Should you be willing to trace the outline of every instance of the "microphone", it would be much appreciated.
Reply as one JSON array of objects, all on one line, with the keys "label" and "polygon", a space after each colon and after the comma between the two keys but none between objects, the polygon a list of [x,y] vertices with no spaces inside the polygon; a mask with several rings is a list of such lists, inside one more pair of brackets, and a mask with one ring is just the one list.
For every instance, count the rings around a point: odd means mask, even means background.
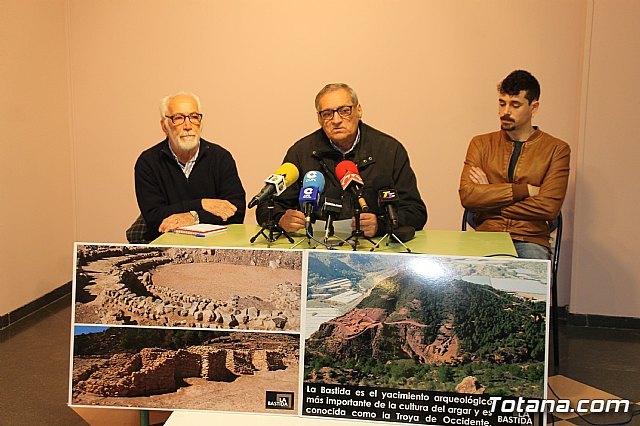
[{"label": "microphone", "polygon": [[342,160],[336,167],[335,171],[343,190],[347,191],[347,188],[351,188],[351,190],[358,199],[358,202],[363,212],[368,212],[369,208],[365,199],[362,194],[362,190],[364,183],[354,162],[347,160]]},{"label": "microphone", "polygon": [[305,220],[308,228],[311,222],[311,216],[313,211],[317,211],[319,207],[320,195],[324,189],[325,181],[324,177],[320,171],[308,171],[303,178],[303,186],[299,195],[299,201],[301,209],[305,214]]},{"label": "microphone", "polygon": [[294,164],[288,162],[283,164],[272,174],[264,180],[265,184],[261,191],[255,196],[251,200],[248,205],[249,209],[261,203],[270,197],[275,193],[276,196],[281,194],[283,191],[297,180],[299,176],[299,172],[297,168]]},{"label": "microphone", "polygon": [[338,218],[342,210],[342,203],[340,190],[337,188],[328,187],[321,208],[321,215],[326,217],[325,230],[325,236],[324,240],[326,244],[329,237],[332,236],[334,231],[333,224],[334,217]]},{"label": "microphone", "polygon": [[398,228],[398,217],[397,213],[398,197],[397,192],[393,187],[392,179],[388,176],[377,176],[373,181],[374,188],[379,188],[378,193],[378,205],[386,214],[393,229]]}]

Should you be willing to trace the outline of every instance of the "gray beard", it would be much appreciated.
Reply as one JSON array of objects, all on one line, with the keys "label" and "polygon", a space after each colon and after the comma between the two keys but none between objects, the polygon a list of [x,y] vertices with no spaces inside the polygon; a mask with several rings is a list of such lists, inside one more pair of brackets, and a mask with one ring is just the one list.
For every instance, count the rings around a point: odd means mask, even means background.
[{"label": "gray beard", "polygon": [[194,149],[198,146],[200,142],[200,138],[196,136],[194,136],[192,141],[187,142],[189,141],[183,140],[179,135],[175,144],[180,150],[184,152],[188,152]]}]

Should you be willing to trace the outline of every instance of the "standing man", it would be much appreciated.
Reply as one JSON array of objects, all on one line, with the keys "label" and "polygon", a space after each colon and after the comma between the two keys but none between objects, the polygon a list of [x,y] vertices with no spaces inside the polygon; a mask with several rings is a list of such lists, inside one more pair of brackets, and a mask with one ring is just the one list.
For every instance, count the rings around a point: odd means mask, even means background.
[{"label": "standing man", "polygon": [[570,159],[570,148],[566,143],[532,126],[532,119],[539,107],[540,86],[534,76],[523,70],[515,70],[498,85],[501,131],[480,135],[473,138],[469,145],[461,178],[459,192],[462,205],[474,214],[477,231],[506,231],[510,233],[519,257],[538,259],[550,259],[550,236],[549,223],[558,216],[565,196],[568,183]]},{"label": "standing man", "polygon": [[162,233],[184,226],[201,223],[220,224],[242,223],[245,215],[245,193],[237,172],[235,161],[229,152],[220,146],[200,138],[203,118],[201,111],[199,98],[194,94],[182,92],[163,98],[160,105],[161,127],[167,139],[142,152],[135,165],[135,179],[136,195],[139,207],[147,227],[145,239],[149,241],[155,239]]},{"label": "standing man", "polygon": [[[410,166],[407,150],[396,139],[369,126],[361,121],[363,111],[355,91],[345,83],[327,84],[316,96],[315,103],[318,122],[321,128],[296,142],[288,151],[283,161],[293,163],[299,170],[300,180],[274,199],[275,203],[274,214],[278,225],[287,232],[295,232],[305,227],[305,214],[297,210],[302,177],[309,171],[320,171],[325,177],[325,193],[342,189],[339,181],[335,174],[336,165],[344,160],[354,161],[364,182],[365,195],[370,211],[360,213],[360,228],[368,238],[384,234],[384,226],[379,216],[380,212],[377,205],[377,190],[381,189],[369,186],[379,177],[386,177],[392,181],[398,194],[398,222],[400,226],[409,225],[418,230],[422,229],[427,220],[427,210],[418,190],[416,177]],[[354,215],[353,197],[345,196],[343,200],[343,207],[338,219],[348,219]],[[263,202],[256,211],[258,223],[265,223],[268,217],[267,206]]]}]

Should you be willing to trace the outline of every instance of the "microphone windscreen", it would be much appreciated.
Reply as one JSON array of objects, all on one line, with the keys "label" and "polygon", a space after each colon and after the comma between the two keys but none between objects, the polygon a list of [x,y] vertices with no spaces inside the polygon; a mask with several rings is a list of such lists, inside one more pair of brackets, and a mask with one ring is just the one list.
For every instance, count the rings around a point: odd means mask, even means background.
[{"label": "microphone windscreen", "polygon": [[317,188],[320,193],[324,190],[325,183],[325,179],[322,173],[318,171],[310,171],[305,174],[303,180],[303,184],[302,182],[303,187],[312,187]]},{"label": "microphone windscreen", "polygon": [[299,173],[298,168],[293,164],[288,162],[283,164],[276,170],[275,174],[283,175],[285,178],[285,182],[287,187],[291,186],[299,177]]},{"label": "microphone windscreen", "polygon": [[305,203],[312,203],[314,209],[318,209],[319,192],[317,188],[310,186],[301,188],[299,195],[299,203],[301,208],[303,208]]},{"label": "microphone windscreen", "polygon": [[344,160],[337,164],[335,171],[338,179],[342,179],[347,172],[350,172],[359,175],[359,171],[355,163],[349,160]]},{"label": "microphone windscreen", "polygon": [[[398,238],[401,242],[406,242],[412,240],[415,236],[415,228],[411,226],[401,226],[394,230],[393,232]],[[390,239],[391,242],[394,242],[394,239]]]}]

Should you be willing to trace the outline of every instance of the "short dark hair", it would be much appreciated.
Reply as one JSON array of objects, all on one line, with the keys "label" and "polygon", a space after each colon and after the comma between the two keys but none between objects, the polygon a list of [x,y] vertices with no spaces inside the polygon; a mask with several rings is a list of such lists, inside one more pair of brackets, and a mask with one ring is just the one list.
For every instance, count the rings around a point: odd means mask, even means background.
[{"label": "short dark hair", "polygon": [[526,91],[525,97],[530,103],[536,100],[539,100],[540,94],[540,85],[536,78],[530,73],[524,70],[515,70],[508,75],[502,82],[498,84],[498,90],[500,94],[505,94],[513,96],[518,95],[522,89]]}]

